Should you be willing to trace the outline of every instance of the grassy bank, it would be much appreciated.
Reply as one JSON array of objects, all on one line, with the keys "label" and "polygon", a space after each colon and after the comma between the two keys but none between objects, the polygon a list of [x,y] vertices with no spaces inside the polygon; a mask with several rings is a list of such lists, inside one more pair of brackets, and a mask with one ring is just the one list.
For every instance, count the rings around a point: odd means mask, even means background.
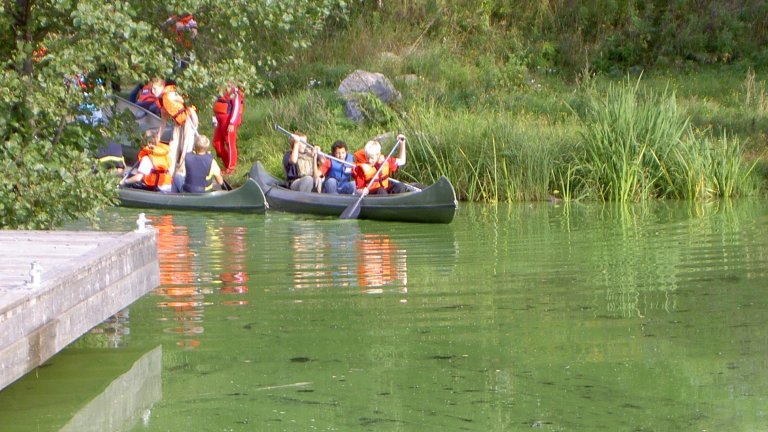
[{"label": "grassy bank", "polygon": [[[287,144],[285,138],[271,128],[274,123],[309,134],[310,140],[327,150],[335,139],[344,139],[356,150],[368,139],[389,132],[404,132],[410,137],[409,161],[398,177],[428,183],[445,174],[454,184],[461,199],[475,201],[541,200],[551,198],[635,201],[653,198],[705,199],[758,194],[763,192],[767,169],[762,159],[768,142],[768,100],[764,73],[747,63],[648,70],[631,74],[605,74],[586,64],[577,72],[495,60],[493,55],[483,56],[481,45],[462,55],[463,41],[430,38],[428,24],[397,32],[384,31],[390,23],[352,22],[346,31],[328,38],[300,57],[276,80],[273,94],[249,97],[239,142],[241,163],[231,182],[238,183],[253,161],[262,160],[274,173],[281,173],[280,161]],[[392,108],[371,102],[366,104],[369,120],[359,125],[344,118],[342,102],[334,92],[343,77],[356,69],[379,71],[390,77],[404,98]]]}]

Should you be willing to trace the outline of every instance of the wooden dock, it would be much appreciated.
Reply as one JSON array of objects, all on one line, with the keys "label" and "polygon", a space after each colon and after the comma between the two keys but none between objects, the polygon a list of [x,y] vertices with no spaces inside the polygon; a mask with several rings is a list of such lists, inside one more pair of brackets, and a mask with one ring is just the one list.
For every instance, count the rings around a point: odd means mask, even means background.
[{"label": "wooden dock", "polygon": [[114,232],[46,231],[0,231],[0,246],[4,255],[0,261],[0,390],[35,368],[85,333],[159,285],[159,269],[156,234],[151,228],[143,232],[118,233]]}]

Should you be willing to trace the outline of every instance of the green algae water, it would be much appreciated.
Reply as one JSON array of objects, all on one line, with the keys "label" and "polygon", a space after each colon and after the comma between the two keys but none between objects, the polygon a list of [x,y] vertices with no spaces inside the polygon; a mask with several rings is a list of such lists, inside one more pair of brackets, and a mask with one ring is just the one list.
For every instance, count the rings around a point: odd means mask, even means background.
[{"label": "green algae water", "polygon": [[[557,431],[763,431],[768,423],[768,203],[755,201],[708,203],[656,203],[644,206],[517,204],[496,206],[463,204],[452,225],[401,224],[300,217],[277,213],[246,215],[147,212],[158,232],[162,285],[0,393],[0,431],[423,431],[427,430],[508,431],[531,429]],[[131,230],[137,211],[118,209],[106,213],[99,230]]]}]

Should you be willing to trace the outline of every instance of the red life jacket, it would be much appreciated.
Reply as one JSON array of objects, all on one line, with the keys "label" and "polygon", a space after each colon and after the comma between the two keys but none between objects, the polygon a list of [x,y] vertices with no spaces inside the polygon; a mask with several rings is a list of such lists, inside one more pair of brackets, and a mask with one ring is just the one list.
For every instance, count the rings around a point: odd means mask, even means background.
[{"label": "red life jacket", "polygon": [[189,14],[182,16],[177,22],[181,24],[182,24],[185,29],[192,28],[196,28],[197,24],[195,20],[193,15]]},{"label": "red life jacket", "polygon": [[215,115],[224,115],[228,114],[229,108],[229,103],[228,98],[223,95],[218,97],[214,103],[213,107],[213,111]]},{"label": "red life jacket", "polygon": [[360,164],[368,163],[367,162],[367,157],[364,149],[360,149],[356,151],[355,151],[353,155],[354,157],[354,162]]},{"label": "red life jacket", "polygon": [[[241,121],[244,104],[244,99],[242,90],[237,88],[231,88],[227,91],[218,97],[214,103],[213,108],[214,114],[218,116],[231,115],[234,117],[233,125],[240,125]],[[234,109],[236,102],[239,106],[238,112],[234,113],[231,111]]]},{"label": "red life jacket", "polygon": [[[171,15],[166,22],[166,25],[171,25],[171,30],[175,32],[177,37],[177,42],[187,48],[191,48],[192,44],[191,40],[185,37],[184,33],[192,30],[196,31],[198,27],[197,23],[193,15],[187,14],[180,17],[176,15]],[[194,33],[192,37],[194,39]]]},{"label": "red life jacket", "polygon": [[157,98],[155,96],[152,92],[152,83],[149,83],[142,87],[137,98],[137,102],[150,102],[148,103],[156,102]]}]

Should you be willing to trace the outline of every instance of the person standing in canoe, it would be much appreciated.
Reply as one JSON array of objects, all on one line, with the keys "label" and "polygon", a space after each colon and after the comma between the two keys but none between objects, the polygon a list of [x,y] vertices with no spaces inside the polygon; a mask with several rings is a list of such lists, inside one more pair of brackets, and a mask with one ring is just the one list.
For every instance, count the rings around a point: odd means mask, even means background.
[{"label": "person standing in canoe", "polygon": [[[377,141],[370,141],[365,145],[364,150],[366,161],[357,163],[352,172],[356,187],[357,194],[378,194],[399,193],[405,191],[400,183],[395,183],[388,180],[390,175],[398,170],[398,168],[405,165],[406,161],[406,138],[404,134],[399,134],[396,139],[399,144],[399,155],[395,158],[385,158],[381,153],[381,144]],[[380,167],[381,169],[378,176],[375,176]]]},{"label": "person standing in canoe", "polygon": [[229,174],[233,172],[237,164],[238,154],[236,143],[237,139],[237,131],[242,121],[244,102],[243,91],[232,81],[228,81],[226,88],[213,104],[214,120],[214,124],[215,130],[213,138],[213,146],[221,160],[225,174]]},{"label": "person standing in canoe", "polygon": [[[338,160],[324,157],[320,169],[324,178],[322,186],[322,192],[332,194],[352,194],[355,190],[355,185],[351,177],[354,158],[352,154],[348,152],[347,144],[344,141],[338,140],[331,146],[331,155]],[[348,162],[347,164],[339,162],[339,159]]]},{"label": "person standing in canoe", "polygon": [[302,134],[292,134],[289,140],[290,148],[285,154],[283,160],[283,165],[290,190],[305,192],[311,192],[314,190],[319,190],[320,178],[320,171],[318,167],[318,156],[316,148],[306,144],[306,135]]},{"label": "person standing in canoe", "polygon": [[152,83],[152,92],[157,99],[157,104],[161,109],[163,124],[158,130],[158,136],[157,141],[159,142],[169,117],[174,123],[173,136],[170,142],[170,151],[171,164],[170,171],[171,177],[179,165],[183,165],[185,155],[193,149],[194,138],[197,133],[198,121],[196,110],[193,106],[187,106],[184,99],[177,91],[175,82],[169,80],[155,79]]},{"label": "person standing in canoe", "polygon": [[219,186],[223,185],[224,181],[218,164],[209,150],[210,146],[210,142],[208,138],[202,135],[198,135],[195,139],[194,150],[186,155],[184,164],[178,171],[174,178],[175,190],[179,192],[198,193],[208,192],[213,190],[214,185],[214,179]]}]

